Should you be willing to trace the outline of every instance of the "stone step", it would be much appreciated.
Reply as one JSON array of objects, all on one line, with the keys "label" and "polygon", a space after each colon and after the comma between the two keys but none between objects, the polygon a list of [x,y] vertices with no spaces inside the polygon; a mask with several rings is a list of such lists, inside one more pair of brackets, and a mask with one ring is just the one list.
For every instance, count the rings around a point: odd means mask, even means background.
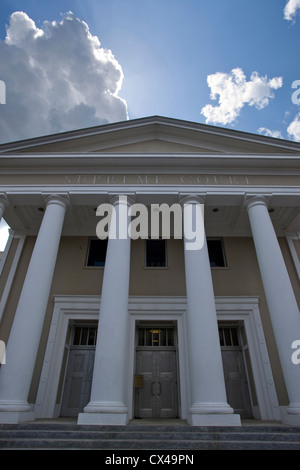
[{"label": "stone step", "polygon": [[23,440],[28,439],[32,440],[43,439],[65,439],[74,440],[79,438],[83,440],[142,440],[188,440],[195,441],[199,440],[203,441],[212,440],[231,440],[250,441],[254,440],[269,441],[275,441],[300,442],[300,435],[295,433],[262,433],[261,431],[256,433],[242,432],[209,432],[172,432],[167,431],[153,432],[136,432],[80,431],[68,431],[20,430],[14,431],[4,431],[0,432],[0,443],[6,439],[14,439]]},{"label": "stone step", "polygon": [[291,426],[252,426],[230,427],[157,426],[79,426],[75,424],[64,424],[24,423],[16,425],[8,424],[0,426],[0,449],[67,449],[140,450],[149,450],[153,449],[160,450],[176,449],[197,450],[234,450],[253,449],[270,450],[300,450],[300,428]]}]

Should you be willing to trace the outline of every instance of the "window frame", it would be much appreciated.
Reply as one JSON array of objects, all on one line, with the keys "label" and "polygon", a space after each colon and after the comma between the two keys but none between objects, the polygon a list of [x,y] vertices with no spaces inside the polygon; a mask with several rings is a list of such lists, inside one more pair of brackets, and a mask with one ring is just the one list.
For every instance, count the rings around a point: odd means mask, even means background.
[{"label": "window frame", "polygon": [[[145,240],[144,249],[144,268],[147,269],[168,269],[168,254],[167,243],[167,239],[163,239],[161,238],[157,239],[153,239],[149,238]],[[165,265],[163,266],[148,266],[147,263],[147,242],[150,241],[160,241],[164,242],[164,247]]]},{"label": "window frame", "polygon": [[224,244],[224,239],[221,237],[207,237],[207,244],[208,253],[209,255],[209,246],[208,248],[209,243],[208,242],[211,241],[219,241],[220,243],[223,260],[224,265],[223,266],[217,265],[212,265],[209,256],[210,266],[213,269],[221,269],[228,268],[228,266],[225,249]]},{"label": "window frame", "polygon": [[106,245],[106,250],[105,257],[103,265],[96,265],[88,264],[90,254],[91,244],[93,241],[104,242],[108,243],[108,239],[102,240],[96,237],[90,237],[88,241],[88,245],[86,254],[85,263],[84,267],[89,268],[95,268],[100,269],[105,267],[107,250],[107,246]]}]

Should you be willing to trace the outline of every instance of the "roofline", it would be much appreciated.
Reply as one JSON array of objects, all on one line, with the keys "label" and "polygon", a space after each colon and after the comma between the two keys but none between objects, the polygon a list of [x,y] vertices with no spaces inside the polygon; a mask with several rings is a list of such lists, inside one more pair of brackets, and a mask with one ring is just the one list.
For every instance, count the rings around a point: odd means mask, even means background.
[{"label": "roofline", "polygon": [[48,154],[5,154],[0,157],[2,174],[40,174],[44,171],[70,175],[94,175],[100,172],[112,172],[116,174],[122,174],[127,171],[137,174],[145,172],[151,174],[168,174],[170,170],[183,174],[191,171],[197,173],[217,170],[217,172],[229,171],[235,174],[246,171],[247,175],[256,174],[266,171],[270,174],[300,175],[300,155],[289,154],[285,155],[279,154],[273,155],[269,154],[241,155],[181,154],[115,154],[111,153],[105,154]]},{"label": "roofline", "polygon": [[121,130],[138,128],[149,125],[161,124],[176,127],[186,128],[184,129],[215,134],[225,137],[230,137],[235,139],[268,145],[275,146],[279,148],[300,151],[300,143],[293,141],[266,136],[259,135],[252,133],[194,122],[173,118],[165,117],[157,115],[145,117],[110,123],[53,134],[46,135],[27,139],[0,144],[0,153],[13,152],[19,150],[29,149],[37,146],[77,139]]}]

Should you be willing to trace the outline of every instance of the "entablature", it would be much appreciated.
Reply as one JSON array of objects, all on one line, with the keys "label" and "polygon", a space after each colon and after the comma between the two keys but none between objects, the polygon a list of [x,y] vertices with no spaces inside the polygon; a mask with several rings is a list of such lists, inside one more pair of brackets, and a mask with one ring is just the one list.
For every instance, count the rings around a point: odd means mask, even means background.
[{"label": "entablature", "polygon": [[6,206],[4,218],[10,227],[16,231],[26,232],[33,235],[37,234],[41,223],[46,204],[46,197],[55,194],[66,198],[69,202],[64,223],[63,234],[68,236],[81,235],[96,236],[96,226],[99,219],[96,215],[96,209],[101,204],[110,202],[112,197],[122,195],[130,197],[135,203],[142,204],[148,207],[153,204],[160,205],[167,203],[170,207],[174,204],[179,204],[183,197],[191,195],[200,196],[204,203],[205,226],[208,236],[251,236],[247,212],[244,206],[245,198],[260,195],[264,197],[268,202],[269,211],[277,234],[282,235],[287,232],[296,232],[300,230],[300,187],[294,187],[276,188],[272,187],[242,187],[226,188],[222,187],[176,186],[172,187],[168,186],[158,188],[152,187],[100,187],[76,187],[66,188],[57,187],[39,188],[22,187],[6,189],[1,194]]}]

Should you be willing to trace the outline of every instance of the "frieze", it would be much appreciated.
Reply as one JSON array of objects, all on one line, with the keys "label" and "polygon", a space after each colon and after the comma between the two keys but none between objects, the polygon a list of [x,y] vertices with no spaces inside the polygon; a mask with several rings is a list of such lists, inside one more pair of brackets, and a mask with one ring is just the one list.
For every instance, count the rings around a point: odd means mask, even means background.
[{"label": "frieze", "polygon": [[107,174],[95,175],[89,174],[83,175],[65,175],[65,184],[103,184],[107,185],[109,184],[113,185],[128,184],[138,184],[155,185],[164,184],[187,185],[248,185],[249,183],[248,176],[240,175],[203,175],[192,174],[178,175],[144,174],[143,175]]},{"label": "frieze", "polygon": [[56,185],[65,187],[76,186],[121,186],[125,185],[138,186],[224,186],[238,186],[242,187],[249,186],[299,186],[299,174],[287,175],[255,175],[205,174],[103,174],[28,174],[24,173],[22,174],[4,174],[0,175],[0,185],[3,189],[6,186],[43,186]]}]

